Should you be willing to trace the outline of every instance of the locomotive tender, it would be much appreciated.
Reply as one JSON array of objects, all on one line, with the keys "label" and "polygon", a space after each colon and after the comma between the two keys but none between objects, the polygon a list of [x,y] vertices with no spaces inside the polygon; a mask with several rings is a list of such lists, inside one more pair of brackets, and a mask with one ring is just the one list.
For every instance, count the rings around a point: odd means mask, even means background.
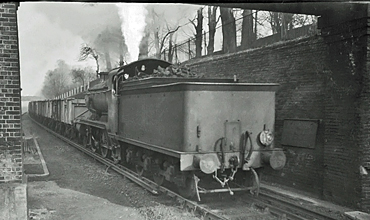
[{"label": "locomotive tender", "polygon": [[[139,175],[150,173],[157,184],[161,185],[166,180],[175,184],[184,197],[199,197],[199,193],[204,193],[228,191],[233,195],[233,191],[258,189],[258,175],[254,169],[268,165],[275,169],[283,169],[286,159],[282,149],[274,148],[273,136],[275,116],[275,92],[278,88],[278,84],[254,83],[241,83],[234,79],[209,79],[194,77],[175,77],[182,68],[173,68],[170,62],[154,59],[143,59],[112,70],[107,74],[101,76],[101,82],[89,88],[84,100],[80,97],[55,100],[30,102],[29,113],[39,120],[71,138],[76,138],[87,147],[98,153],[119,163],[134,166]],[[257,185],[250,186],[246,177],[252,171]],[[210,179],[219,186],[211,187]],[[160,69],[165,77],[158,77]],[[172,75],[168,70],[175,70]]]}]

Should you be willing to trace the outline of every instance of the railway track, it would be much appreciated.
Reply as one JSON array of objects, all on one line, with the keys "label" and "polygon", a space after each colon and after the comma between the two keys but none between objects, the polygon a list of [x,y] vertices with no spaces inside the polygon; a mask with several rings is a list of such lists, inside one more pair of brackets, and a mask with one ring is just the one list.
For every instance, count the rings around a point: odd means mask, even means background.
[{"label": "railway track", "polygon": [[304,220],[308,219],[315,220],[338,220],[338,216],[332,216],[325,213],[316,211],[312,209],[304,207],[303,205],[296,202],[287,200],[287,198],[280,196],[276,194],[272,194],[262,189],[257,199],[252,197],[250,199],[255,201],[257,206],[264,209],[268,209],[273,215],[282,217],[284,219]]},{"label": "railway track", "polygon": [[106,170],[111,169],[124,176],[154,195],[164,194],[173,199],[185,209],[199,216],[205,220],[223,220],[256,219],[290,219],[294,220],[331,219],[336,219],[336,218],[310,210],[286,200],[280,196],[270,194],[262,190],[257,198],[247,193],[239,193],[233,196],[229,196],[226,194],[217,194],[206,195],[201,203],[196,202],[186,199],[169,189],[158,185],[151,180],[119,164],[116,164],[112,161],[102,157],[98,154],[93,152],[81,145],[76,143],[69,139],[53,131],[30,117],[32,121],[50,133],[72,146],[103,164],[107,166]]}]

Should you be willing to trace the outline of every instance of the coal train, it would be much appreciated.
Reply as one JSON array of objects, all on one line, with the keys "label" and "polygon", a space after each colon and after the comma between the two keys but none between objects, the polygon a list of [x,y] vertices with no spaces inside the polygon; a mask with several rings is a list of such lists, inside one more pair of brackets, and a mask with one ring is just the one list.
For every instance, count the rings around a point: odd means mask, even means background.
[{"label": "coal train", "polygon": [[258,190],[259,180],[256,169],[267,166],[277,170],[284,167],[286,158],[282,149],[274,148],[275,94],[279,84],[269,83],[242,83],[235,79],[208,79],[191,73],[189,69],[158,59],[142,59],[114,69],[100,77],[99,82],[89,88],[85,94],[80,94],[62,99],[35,101],[29,103],[29,113],[32,118],[60,133],[79,142],[102,156],[132,168],[140,175],[150,175],[158,185],[168,182],[177,187],[179,193],[186,198],[199,198],[200,193],[230,192],[246,190]]}]

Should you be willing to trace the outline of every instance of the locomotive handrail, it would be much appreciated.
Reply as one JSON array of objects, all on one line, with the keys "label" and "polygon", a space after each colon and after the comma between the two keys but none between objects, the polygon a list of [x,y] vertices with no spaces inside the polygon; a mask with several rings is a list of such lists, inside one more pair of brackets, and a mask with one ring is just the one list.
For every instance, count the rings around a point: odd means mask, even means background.
[{"label": "locomotive handrail", "polygon": [[239,83],[241,82],[236,83],[232,83],[226,82],[228,83],[216,82],[170,82],[162,84],[151,85],[151,87],[161,87],[165,86],[184,85],[212,85],[227,86],[231,86],[229,85],[236,86],[280,86],[280,84],[276,83]]},{"label": "locomotive handrail", "polygon": [[276,83],[243,83],[239,82],[235,83],[234,82],[232,83],[214,82],[173,82],[175,83],[170,83],[162,85],[153,85],[153,87],[168,86],[176,85],[180,84],[193,85],[221,85],[246,86],[280,86],[280,84]]},{"label": "locomotive handrail", "polygon": [[95,89],[97,90],[88,90],[88,94],[93,94],[105,92],[110,92],[111,90],[112,89],[101,90]]},{"label": "locomotive handrail", "polygon": [[86,124],[87,125],[92,125],[102,129],[106,129],[106,125],[104,123],[97,121],[95,121],[87,119],[80,119],[74,123],[80,123],[82,122]]},{"label": "locomotive handrail", "polygon": [[74,120],[78,119],[80,117],[84,114],[89,111],[88,109],[84,111],[83,112],[76,116]]},{"label": "locomotive handrail", "polygon": [[[173,156],[179,158],[180,158],[181,154],[184,154],[184,152],[182,152],[170,149],[155,145],[150,144],[132,139],[128,138],[125,138],[118,135],[111,135],[115,138],[121,141],[131,144],[135,144],[144,148],[155,150],[158,152],[163,152],[171,156]],[[187,153],[189,153],[188,151]]]}]

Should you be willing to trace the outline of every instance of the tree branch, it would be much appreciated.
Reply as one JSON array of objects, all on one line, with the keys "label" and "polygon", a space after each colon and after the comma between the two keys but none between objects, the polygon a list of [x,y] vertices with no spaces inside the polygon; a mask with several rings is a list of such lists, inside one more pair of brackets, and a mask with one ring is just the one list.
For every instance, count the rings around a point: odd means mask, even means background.
[{"label": "tree branch", "polygon": [[176,26],[178,27],[174,30],[167,32],[165,36],[163,38],[161,42],[160,50],[162,53],[162,51],[164,44],[165,39],[171,34],[177,31],[180,27],[181,26]]}]

